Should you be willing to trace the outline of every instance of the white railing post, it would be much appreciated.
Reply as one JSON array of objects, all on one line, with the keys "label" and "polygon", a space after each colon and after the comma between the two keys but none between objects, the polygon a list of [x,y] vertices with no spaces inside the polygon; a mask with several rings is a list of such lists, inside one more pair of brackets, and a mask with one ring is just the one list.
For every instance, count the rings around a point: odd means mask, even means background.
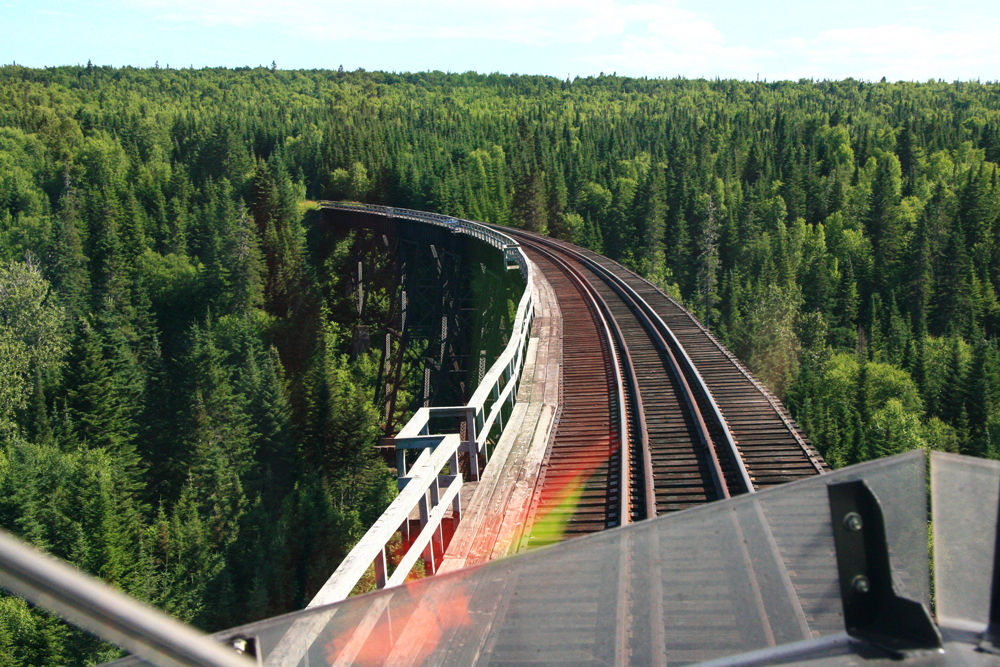
[{"label": "white railing post", "polygon": [[426,492],[421,496],[419,502],[419,511],[421,530],[428,523],[429,517],[429,511]]},{"label": "white railing post", "polygon": [[[435,477],[429,489],[431,507],[434,508],[440,504],[439,485],[439,477]],[[433,546],[437,546],[443,554],[444,548],[444,537],[442,524],[438,523],[434,530],[433,536],[431,541]]]},{"label": "white railing post", "polygon": [[480,473],[478,457],[478,449],[475,442],[473,440],[469,445],[467,449],[469,453],[470,471],[470,476],[473,481],[479,481],[480,477]]},{"label": "white railing post", "polygon": [[456,494],[452,502],[452,506],[454,527],[461,521],[462,515],[461,494]]},{"label": "white railing post", "polygon": [[[491,428],[486,426],[486,415],[485,411],[477,411],[475,416],[477,423],[477,448],[480,438],[482,441],[482,450],[487,464],[489,463],[490,457],[490,453],[488,443],[488,439]],[[493,413],[497,416],[493,419],[499,419],[501,412],[498,407]]]}]

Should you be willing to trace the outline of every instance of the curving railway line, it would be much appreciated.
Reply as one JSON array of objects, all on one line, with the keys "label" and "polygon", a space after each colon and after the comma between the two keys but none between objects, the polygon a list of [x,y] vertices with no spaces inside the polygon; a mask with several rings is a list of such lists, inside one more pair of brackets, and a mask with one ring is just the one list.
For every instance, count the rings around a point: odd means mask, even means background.
[{"label": "curving railway line", "polygon": [[[562,406],[520,548],[530,548],[743,494],[824,472],[827,468],[774,397],[685,309],[640,277],[603,256],[545,237],[507,229],[554,288],[564,317]],[[816,563],[798,558],[801,544],[815,541],[815,527],[799,521],[792,508],[759,501],[724,521],[729,530],[688,528],[677,541],[668,534],[629,542],[593,557],[536,569],[507,584],[502,622],[497,624],[478,664],[503,665],[556,664],[687,664],[738,651],[741,646],[770,646],[836,631],[842,624],[836,590],[814,575]],[[767,603],[778,581],[798,601],[779,611]]]},{"label": "curving railway line", "polygon": [[[555,295],[563,321],[547,345],[543,378],[560,369],[559,394],[554,422],[525,422],[532,442],[531,456],[500,458],[503,474],[475,491],[513,488],[519,500],[516,552],[592,533],[587,549],[567,545],[526,555],[521,568],[512,560],[461,593],[458,606],[475,612],[477,639],[446,644],[454,664],[504,665],[571,664],[684,665],[757,648],[772,647],[842,631],[843,617],[829,528],[823,484],[793,498],[755,491],[822,473],[827,468],[777,400],[686,310],[642,278],[601,255],[552,239],[504,227],[503,252],[527,258],[546,279],[545,300]],[[683,512],[669,522],[644,522],[627,531],[594,535],[606,529],[700,506],[702,511]],[[478,512],[493,517],[511,505],[473,501]],[[415,211],[404,215],[447,225],[461,222]],[[408,636],[398,641],[401,653],[424,650]],[[745,495],[735,503],[710,505],[711,500]],[[375,209],[377,215],[397,215],[394,209]],[[531,469],[518,467],[530,457]],[[523,255],[509,241],[516,238]]]},{"label": "curving railway line", "polygon": [[563,404],[552,443],[536,487],[535,499],[522,547],[539,546],[821,473],[828,469],[775,398],[685,309],[642,278],[609,259],[563,242],[517,230],[503,229],[515,237],[552,284],[564,314]]}]

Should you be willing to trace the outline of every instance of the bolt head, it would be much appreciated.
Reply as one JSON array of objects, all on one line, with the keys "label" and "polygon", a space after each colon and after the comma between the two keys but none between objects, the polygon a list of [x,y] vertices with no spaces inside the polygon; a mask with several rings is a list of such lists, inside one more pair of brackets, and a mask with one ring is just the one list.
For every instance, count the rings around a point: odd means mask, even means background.
[{"label": "bolt head", "polygon": [[863,522],[861,516],[855,512],[849,512],[844,518],[844,524],[847,529],[853,532],[856,532],[861,530],[863,526]]},{"label": "bolt head", "polygon": [[865,575],[858,575],[853,578],[851,585],[854,590],[859,593],[865,594],[870,591],[870,581]]}]

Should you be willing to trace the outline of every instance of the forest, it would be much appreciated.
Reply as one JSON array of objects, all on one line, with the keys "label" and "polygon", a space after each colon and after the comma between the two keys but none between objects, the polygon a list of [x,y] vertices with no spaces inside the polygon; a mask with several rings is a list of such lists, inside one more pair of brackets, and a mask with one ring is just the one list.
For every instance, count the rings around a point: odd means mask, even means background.
[{"label": "forest", "polygon": [[[475,73],[112,68],[0,66],[0,527],[209,632],[300,608],[395,495],[395,479],[374,451],[384,410],[376,395],[377,357],[351,349],[351,330],[360,323],[344,283],[351,239],[320,253],[314,201],[343,199],[419,209],[540,231],[600,251],[644,275],[684,303],[784,401],[822,454],[835,467],[924,447],[1000,459],[1000,182],[1000,84],[974,82],[746,81],[595,77],[574,79]],[[118,651],[6,595],[0,599],[0,665],[92,664],[114,658]]]}]

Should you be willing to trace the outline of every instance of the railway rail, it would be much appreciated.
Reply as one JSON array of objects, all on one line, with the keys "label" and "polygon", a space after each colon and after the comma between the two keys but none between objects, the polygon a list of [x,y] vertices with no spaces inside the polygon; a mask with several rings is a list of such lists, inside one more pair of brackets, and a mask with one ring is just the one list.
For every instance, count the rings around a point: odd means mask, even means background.
[{"label": "railway rail", "polygon": [[[643,279],[608,259],[552,239],[507,229],[553,286],[564,315],[563,364],[563,406],[535,493],[536,501],[521,546],[529,548],[697,506],[824,472],[825,466],[779,404],[689,312]],[[812,538],[805,524],[785,518],[789,510],[755,502],[753,511],[731,517],[726,537],[714,530],[688,532],[685,544],[654,540],[575,562],[570,570],[557,563],[505,583],[503,623],[484,648],[480,664],[684,664],[733,651],[748,641],[761,646],[775,646],[788,638],[807,639],[836,629],[840,623],[836,590],[811,579],[814,567],[798,562],[800,570],[789,575],[781,554]],[[774,610],[767,608],[765,587],[781,582],[795,601],[776,625]],[[747,539],[759,540],[765,558],[753,565]],[[564,620],[553,626],[542,619],[559,617]],[[591,582],[582,592],[574,587],[579,581]]]},{"label": "railway rail", "polygon": [[606,258],[562,242],[521,231],[509,230],[553,285],[565,313],[564,364],[564,404],[536,492],[536,501],[521,547],[533,547],[745,493],[826,471],[823,463],[776,400],[688,311],[636,274]]},{"label": "railway rail", "polygon": [[563,383],[560,419],[546,456],[530,515],[539,518],[525,533],[535,546],[561,541],[565,537],[584,534],[627,522],[627,499],[622,497],[619,481],[622,477],[623,459],[622,444],[627,441],[625,395],[615,342],[598,297],[584,276],[554,255],[535,252],[532,258],[548,275],[562,309],[564,321],[564,348]]},{"label": "railway rail", "polygon": [[[561,405],[517,551],[525,550],[749,493],[743,511],[720,515],[711,529],[694,520],[673,524],[686,527],[677,534],[652,529],[647,537],[624,538],[611,549],[490,580],[468,593],[469,608],[493,619],[481,641],[462,645],[462,664],[685,664],[736,651],[744,645],[769,646],[822,635],[840,626],[839,596],[823,577],[830,563],[797,558],[802,544],[814,544],[824,529],[799,520],[796,510],[755,496],[759,489],[825,472],[823,463],[773,396],[686,310],[645,280],[610,260],[572,245],[505,227],[509,239],[504,252],[522,252],[550,282],[563,314]],[[470,223],[410,211],[384,210],[382,214],[411,217],[454,226]],[[406,655],[421,650],[416,624],[411,635],[401,635],[395,650]],[[767,603],[777,585],[791,602],[777,609]],[[373,606],[361,626],[373,627],[385,610]],[[363,630],[351,643],[358,651],[375,641]]]}]

